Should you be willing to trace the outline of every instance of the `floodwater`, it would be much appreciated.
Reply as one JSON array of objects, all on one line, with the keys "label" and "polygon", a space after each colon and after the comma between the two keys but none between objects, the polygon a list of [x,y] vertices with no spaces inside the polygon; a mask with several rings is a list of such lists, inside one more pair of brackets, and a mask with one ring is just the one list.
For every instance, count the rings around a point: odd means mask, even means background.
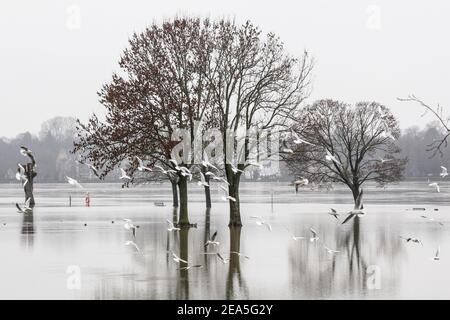
[{"label": "floodwater", "polygon": [[[84,190],[73,189],[69,184],[36,184],[35,191],[37,205],[33,214],[25,215],[16,213],[14,202],[23,202],[23,194],[18,185],[0,185],[0,299],[450,299],[450,220],[448,216],[450,185],[441,182],[441,194],[429,187],[426,181],[407,181],[384,190],[371,185],[365,188],[366,215],[342,225],[327,213],[331,206],[344,215],[352,207],[350,193],[342,186],[330,191],[303,189],[296,195],[293,188],[286,183],[242,183],[241,208],[244,226],[240,229],[228,229],[228,204],[221,201],[218,186],[213,187],[213,208],[208,213],[203,204],[203,189],[193,183],[190,187],[190,220],[198,227],[178,232],[168,232],[166,220],[177,219],[171,205],[171,190],[168,184],[150,185],[121,190],[120,184],[86,184]],[[231,261],[224,264],[215,254],[205,254],[204,242],[217,229],[218,249],[208,248],[206,252],[219,252]],[[133,239],[132,233],[123,227],[123,218],[130,218],[138,227],[135,242],[141,251],[124,244]],[[180,270],[168,250],[202,268]],[[251,219],[252,215],[260,216],[273,227],[271,232]],[[399,236],[419,238],[424,244],[408,243]],[[310,242],[310,227],[318,231],[319,241]],[[84,207],[84,194],[90,191],[92,207]],[[431,216],[445,225],[425,219],[421,215]],[[168,206],[156,207],[154,201],[164,201]],[[440,246],[440,260],[432,259]],[[294,241],[291,234],[308,238]],[[329,254],[324,246],[340,252]],[[229,251],[238,251],[249,258],[233,254]],[[412,208],[425,208],[419,212]]]}]

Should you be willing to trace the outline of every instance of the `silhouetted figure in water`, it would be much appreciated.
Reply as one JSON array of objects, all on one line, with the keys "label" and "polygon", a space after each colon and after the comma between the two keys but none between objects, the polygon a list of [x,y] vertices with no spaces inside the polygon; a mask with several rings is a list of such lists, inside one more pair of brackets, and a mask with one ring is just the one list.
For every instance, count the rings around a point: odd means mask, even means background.
[{"label": "silhouetted figure in water", "polygon": [[30,199],[29,204],[32,209],[35,205],[35,201],[33,193],[34,183],[34,178],[38,175],[35,171],[36,164],[34,156],[31,150],[26,147],[22,146],[20,152],[21,154],[30,158],[31,162],[26,164],[18,164],[18,174],[20,174],[20,178],[22,182],[24,190],[25,196],[25,202]]}]

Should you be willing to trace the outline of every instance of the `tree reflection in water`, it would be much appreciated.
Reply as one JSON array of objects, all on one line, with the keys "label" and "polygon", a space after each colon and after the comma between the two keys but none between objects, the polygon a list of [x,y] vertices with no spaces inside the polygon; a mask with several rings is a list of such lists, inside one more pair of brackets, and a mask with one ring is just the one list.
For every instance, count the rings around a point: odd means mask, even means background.
[{"label": "tree reflection in water", "polygon": [[236,252],[240,253],[241,227],[229,227],[230,235],[230,251],[230,258],[229,265],[228,274],[226,282],[226,299],[248,299],[249,295],[248,288],[241,272],[240,260],[240,256],[237,254],[231,254],[231,252]]},{"label": "tree reflection in water", "polygon": [[34,224],[34,217],[33,213],[28,213],[30,214],[23,214],[22,224],[21,229],[21,243],[23,247],[28,248],[33,248],[34,238],[35,229]]}]

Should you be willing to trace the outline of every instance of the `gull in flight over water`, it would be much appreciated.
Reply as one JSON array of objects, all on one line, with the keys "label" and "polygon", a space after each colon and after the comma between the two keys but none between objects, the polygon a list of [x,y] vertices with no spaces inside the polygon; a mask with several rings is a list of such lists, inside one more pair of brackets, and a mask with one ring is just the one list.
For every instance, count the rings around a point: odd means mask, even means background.
[{"label": "gull in flight over water", "polygon": [[337,212],[334,208],[330,208],[330,212],[328,214],[332,216],[338,220],[339,218],[339,213],[337,213]]},{"label": "gull in flight over water", "polygon": [[332,161],[337,164],[340,165],[341,165],[341,164],[335,156],[331,154],[327,149],[326,152],[327,153],[325,157],[327,161]]},{"label": "gull in flight over water", "polygon": [[209,171],[205,173],[205,176],[209,176],[214,180],[221,181],[228,185],[229,185],[228,181],[223,177],[220,177],[214,174],[213,172]]},{"label": "gull in flight over water", "polygon": [[292,130],[291,129],[291,133],[294,138],[293,142],[295,143],[293,144],[301,144],[303,143],[309,145],[313,145],[313,144],[304,140],[299,137],[297,133],[296,133]]},{"label": "gull in flight over water", "polygon": [[220,188],[226,193],[224,194],[226,195],[222,196],[222,200],[225,201],[230,200],[234,202],[236,202],[236,198],[230,196],[228,190],[224,186],[220,186]]},{"label": "gull in flight over water", "polygon": [[207,156],[206,155],[205,153],[204,159],[202,160],[202,164],[207,170],[209,167],[214,169],[218,171],[220,170],[215,166],[210,163]]},{"label": "gull in flight over water", "polygon": [[242,254],[240,252],[232,251],[231,250],[230,254],[235,254],[239,256],[240,257],[242,257],[246,259],[250,259],[250,257]]},{"label": "gull in flight over water", "polygon": [[138,160],[139,164],[137,169],[141,172],[146,171],[152,172],[152,169],[149,168],[145,166],[142,160],[143,159],[140,159],[137,155],[136,158]]},{"label": "gull in flight over water", "polygon": [[75,186],[82,189],[83,188],[80,183],[76,180],[67,176],[66,177],[66,178],[69,184],[73,186]]},{"label": "gull in flight over water", "polygon": [[422,215],[419,217],[426,219],[430,221],[435,222],[441,225],[442,226],[443,226],[445,225],[441,222],[436,220],[432,217],[426,216],[427,215]]},{"label": "gull in flight over water", "polygon": [[189,181],[193,180],[192,179],[192,174],[190,170],[188,168],[184,167],[180,167],[181,175],[185,177],[189,177]]},{"label": "gull in flight over water", "polygon": [[30,207],[31,198],[28,198],[25,203],[23,207],[20,207],[18,203],[16,203],[16,208],[18,209],[18,213],[30,213],[34,210]]},{"label": "gull in flight over water", "polygon": [[179,264],[181,262],[188,264],[188,262],[187,261],[182,259],[178,256],[172,251],[169,252],[173,255],[172,256],[173,261]]},{"label": "gull in flight over water", "polygon": [[173,164],[174,168],[178,171],[182,170],[181,169],[178,164],[176,160],[174,159],[170,159],[169,162]]},{"label": "gull in flight over water", "polygon": [[319,240],[319,237],[317,231],[312,228],[310,228],[310,231],[312,235],[309,240],[311,241],[309,242],[314,242]]},{"label": "gull in flight over water", "polygon": [[432,258],[436,261],[440,260],[440,246],[438,246],[437,250],[434,257]]},{"label": "gull in flight over water", "polygon": [[389,162],[393,160],[391,159],[386,159],[380,158],[380,160],[379,161],[383,164],[387,162]]},{"label": "gull in flight over water", "polygon": [[24,156],[28,156],[32,155],[33,152],[29,148],[22,146],[20,148],[20,153]]},{"label": "gull in flight over water", "polygon": [[434,182],[429,184],[430,187],[434,187],[439,194],[440,192],[440,188],[438,184],[439,183]]},{"label": "gull in flight over water", "polygon": [[219,242],[215,240],[217,236],[217,231],[215,231],[215,232],[210,239],[209,238],[205,244],[204,245],[205,250],[209,245],[215,246],[219,246],[220,242]]},{"label": "gull in flight over water", "polygon": [[289,233],[290,233],[291,237],[292,240],[296,241],[305,239],[305,237],[300,236],[296,236],[287,228],[286,228]]},{"label": "gull in flight over water", "polygon": [[229,261],[229,259],[225,259],[218,251],[216,254],[216,255],[222,262],[223,264],[227,264]]},{"label": "gull in flight over water", "polygon": [[133,241],[126,241],[125,244],[127,246],[133,246],[135,248],[137,252],[140,252],[140,250],[136,243]]},{"label": "gull in flight over water", "polygon": [[355,205],[353,210],[349,212],[347,218],[341,223],[344,224],[356,216],[363,216],[365,213],[363,203],[362,204],[363,189],[360,189],[360,192],[355,202]]},{"label": "gull in flight over water", "polygon": [[441,170],[442,170],[440,174],[441,177],[444,178],[447,176],[448,176],[448,172],[446,167],[442,166],[441,165]]},{"label": "gull in flight over water", "polygon": [[407,242],[410,242],[423,245],[422,241],[420,239],[413,237],[403,237],[401,236],[399,237]]},{"label": "gull in flight over water", "polygon": [[18,171],[15,176],[18,181],[24,181],[22,186],[25,187],[27,185],[28,181],[27,177],[25,175],[25,168],[20,164],[18,164]]},{"label": "gull in flight over water", "polygon": [[171,169],[166,170],[160,166],[159,165],[155,165],[155,169],[156,168],[160,169],[161,173],[166,174],[164,175],[169,175],[171,173],[176,173],[176,171],[175,170],[171,170]]},{"label": "gull in flight over water", "polygon": [[272,227],[270,223],[265,222],[262,218],[262,217],[255,216],[251,216],[252,219],[256,219],[257,220],[256,223],[258,226],[266,226],[269,231],[272,231]]},{"label": "gull in flight over water", "polygon": [[231,169],[235,175],[236,174],[239,173],[237,172],[243,173],[243,170],[239,169],[231,163],[230,162]]},{"label": "gull in flight over water", "polygon": [[196,183],[200,186],[209,187],[209,185],[206,181],[205,176],[201,171],[200,173],[200,181],[199,181]]},{"label": "gull in flight over water", "polygon": [[324,245],[325,250],[330,254],[340,253],[339,252],[341,251],[330,249],[329,247],[325,246]]},{"label": "gull in flight over water", "polygon": [[179,270],[188,270],[192,268],[201,268],[204,266],[200,265],[187,265],[189,266],[179,268]]},{"label": "gull in flight over water", "polygon": [[121,180],[125,180],[123,179],[130,180],[131,180],[131,177],[127,175],[126,171],[124,169],[120,168],[121,176],[118,178]]},{"label": "gull in flight over water", "polygon": [[173,222],[167,219],[166,222],[168,223],[168,227],[167,231],[171,232],[174,231],[178,231],[181,229],[177,227],[175,227]]},{"label": "gull in flight over water", "polygon": [[286,142],[284,139],[282,142],[283,149],[282,147],[282,152],[284,153],[288,153],[292,154],[295,152],[290,148],[288,147]]},{"label": "gull in flight over water", "polygon": [[136,237],[136,234],[137,226],[135,226],[132,222],[132,220],[128,219],[124,219],[122,220],[126,223],[124,223],[124,228],[127,230],[131,230],[134,238]]}]

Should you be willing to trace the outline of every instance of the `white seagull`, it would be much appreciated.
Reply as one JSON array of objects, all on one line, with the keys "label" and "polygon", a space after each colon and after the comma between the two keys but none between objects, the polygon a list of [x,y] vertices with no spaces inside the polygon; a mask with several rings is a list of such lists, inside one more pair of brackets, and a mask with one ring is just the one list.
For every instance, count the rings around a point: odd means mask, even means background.
[{"label": "white seagull", "polygon": [[332,161],[337,164],[341,165],[341,164],[335,156],[331,154],[327,149],[326,152],[327,153],[325,157],[327,161]]},{"label": "white seagull", "polygon": [[427,216],[423,215],[422,215],[419,217],[426,219],[430,221],[435,222],[441,225],[442,226],[443,226],[445,225],[441,222],[436,220],[432,217]]},{"label": "white seagull", "polygon": [[34,210],[30,207],[31,198],[28,198],[25,203],[23,207],[20,207],[18,203],[16,203],[16,208],[18,209],[18,213],[30,213]]},{"label": "white seagull", "polygon": [[440,246],[438,246],[437,250],[434,257],[432,258],[436,261],[440,260]]},{"label": "white seagull", "polygon": [[434,187],[439,194],[440,192],[440,188],[438,184],[439,183],[434,182],[429,184],[430,187]]},{"label": "white seagull", "polygon": [[341,251],[331,249],[326,246],[324,246],[325,249],[328,253],[333,254],[338,253]]},{"label": "white seagull", "polygon": [[228,189],[223,186],[220,186],[220,188],[226,193],[224,194],[226,195],[222,196],[222,200],[225,201],[230,200],[234,202],[236,202],[236,198],[233,197],[229,195]]},{"label": "white seagull", "polygon": [[231,250],[230,254],[235,254],[239,256],[240,257],[242,257],[246,259],[250,259],[250,257],[242,254],[240,252],[232,251]]},{"label": "white seagull", "polygon": [[178,256],[172,251],[169,252],[172,254],[172,258],[174,262],[178,263],[182,262],[188,264],[188,262],[187,261],[182,259]]},{"label": "white seagull", "polygon": [[128,219],[124,219],[122,220],[126,223],[124,223],[124,228],[127,230],[132,230],[133,237],[135,238],[136,236],[137,225],[136,227],[132,222],[132,220]]},{"label": "white seagull", "polygon": [[270,223],[265,222],[261,217],[255,216],[251,216],[252,219],[256,219],[257,220],[256,223],[258,226],[266,226],[269,231],[272,231],[272,227]]},{"label": "white seagull", "polygon": [[442,170],[440,174],[441,177],[444,178],[447,176],[448,176],[448,172],[446,167],[442,166],[441,165],[441,170]]},{"label": "white seagull", "polygon": [[237,174],[239,172],[243,173],[243,170],[238,169],[238,168],[231,163],[230,164],[231,168],[234,174]]},{"label": "white seagull", "polygon": [[136,243],[133,241],[126,241],[125,244],[127,246],[133,246],[135,248],[137,252],[140,252],[140,250]]},{"label": "white seagull", "polygon": [[317,231],[312,228],[310,228],[310,231],[312,235],[309,240],[311,241],[309,242],[314,242],[319,240],[319,235],[318,237]]},{"label": "white seagull", "polygon": [[76,180],[70,177],[66,176],[67,181],[70,185],[75,186],[82,189],[83,188],[80,183]]},{"label": "white seagull", "polygon": [[131,177],[127,175],[126,171],[124,169],[120,168],[121,176],[118,178],[121,180],[125,180],[123,179],[130,180],[131,180]]},{"label": "white seagull", "polygon": [[420,239],[413,237],[403,237],[401,236],[399,237],[407,242],[411,242],[416,244],[420,244],[423,245],[422,241]]},{"label": "white seagull", "polygon": [[336,212],[338,211],[334,210],[336,209],[330,208],[330,212],[328,214],[332,216],[338,220],[339,218],[339,213]]},{"label": "white seagull", "polygon": [[172,221],[171,221],[167,219],[166,222],[168,223],[168,227],[167,231],[171,232],[174,231],[178,231],[181,229],[176,227],[175,227]]},{"label": "white seagull", "polygon": [[217,232],[216,230],[212,237],[208,240],[207,241],[204,245],[204,248],[206,248],[210,245],[215,246],[221,245],[219,244],[221,243],[215,240],[217,236]]},{"label": "white seagull", "polygon": [[292,130],[291,129],[291,133],[294,138],[293,142],[296,144],[301,144],[303,143],[309,145],[313,145],[313,144],[304,140],[299,137],[297,133],[296,133]]},{"label": "white seagull", "polygon": [[29,149],[29,148],[22,146],[20,148],[20,153],[24,156],[30,156],[32,154],[32,150]]},{"label": "white seagull", "polygon": [[209,167],[214,169],[218,171],[219,169],[215,166],[210,163],[207,156],[206,157],[206,153],[205,156],[203,160],[202,159],[202,164],[207,170]]},{"label": "white seagull", "polygon": [[149,168],[145,166],[142,160],[143,159],[140,159],[137,155],[136,158],[138,160],[139,164],[137,169],[141,172],[146,171],[152,172],[152,169]]},{"label": "white seagull", "polygon": [[160,166],[159,165],[155,165],[155,169],[156,168],[160,169],[161,173],[166,174],[164,175],[169,175],[171,173],[176,173],[176,171],[175,170],[171,170],[171,169],[166,170]]},{"label": "white seagull", "polygon": [[169,162],[173,164],[175,169],[178,171],[182,170],[181,169],[178,164],[176,160],[174,159],[170,159]]},{"label": "white seagull", "polygon": [[196,183],[200,186],[209,187],[209,185],[206,181],[205,176],[201,171],[200,174],[200,178],[201,180]]},{"label": "white seagull", "polygon": [[296,236],[287,228],[286,228],[289,233],[290,233],[291,237],[292,240],[296,241],[305,239],[305,237],[300,236]]},{"label": "white seagull", "polygon": [[187,265],[189,266],[179,268],[179,270],[188,270],[192,268],[201,268],[204,266],[200,265]]}]

